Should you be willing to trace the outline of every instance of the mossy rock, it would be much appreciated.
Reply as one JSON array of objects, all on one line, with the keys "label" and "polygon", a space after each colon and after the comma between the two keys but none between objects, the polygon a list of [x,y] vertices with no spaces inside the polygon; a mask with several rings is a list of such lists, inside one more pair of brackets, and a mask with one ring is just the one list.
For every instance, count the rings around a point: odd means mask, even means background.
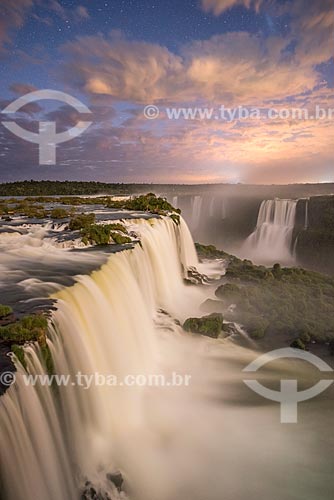
[{"label": "mossy rock", "polygon": [[50,217],[53,219],[63,219],[68,218],[70,214],[69,213],[66,209],[60,208],[53,208],[50,213]]},{"label": "mossy rock", "polygon": [[13,314],[13,309],[9,306],[0,304],[0,319],[6,318],[12,314]]},{"label": "mossy rock", "polygon": [[234,257],[227,253],[222,250],[217,249],[214,245],[204,245],[199,243],[195,243],[196,250],[199,257],[199,258],[210,259],[224,259],[231,258]]},{"label": "mossy rock", "polygon": [[78,230],[82,230],[89,227],[91,225],[95,223],[95,214],[91,213],[87,214],[80,214],[75,216],[71,218],[69,225],[69,229],[72,231]]},{"label": "mossy rock", "polygon": [[111,232],[111,237],[115,243],[121,245],[131,243],[131,241],[132,241],[130,237],[113,232]]},{"label": "mossy rock", "polygon": [[81,230],[82,240],[84,244],[108,245],[113,239],[114,243],[122,245],[123,244],[131,243],[131,238],[127,234],[127,230],[122,224],[118,223],[114,223],[112,224],[93,224],[89,225]]},{"label": "mossy rock", "polygon": [[5,326],[0,326],[0,340],[4,341],[9,344],[21,344],[26,342],[35,341],[41,342],[45,337],[47,326],[47,320],[44,316],[40,315],[32,315],[24,317],[18,321]]},{"label": "mossy rock", "polygon": [[176,225],[180,225],[180,215],[176,213],[172,213],[170,216],[170,217]]},{"label": "mossy rock", "polygon": [[304,350],[306,350],[306,346],[303,341],[299,338],[297,339],[295,339],[290,345],[290,347],[297,349]]},{"label": "mossy rock", "polygon": [[223,315],[219,313],[215,313],[199,318],[189,318],[184,322],[183,327],[184,330],[190,332],[206,336],[213,338],[218,338],[222,330],[223,324]]}]

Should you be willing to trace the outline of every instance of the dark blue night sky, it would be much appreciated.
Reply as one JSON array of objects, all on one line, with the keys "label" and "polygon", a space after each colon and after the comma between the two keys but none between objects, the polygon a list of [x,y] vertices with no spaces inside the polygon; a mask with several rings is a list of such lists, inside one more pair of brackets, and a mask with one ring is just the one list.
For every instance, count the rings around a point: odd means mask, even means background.
[{"label": "dark blue night sky", "polygon": [[[16,178],[76,178],[125,181],[196,182],[280,182],[333,180],[333,120],[278,120],[270,122],[261,118],[257,123],[249,121],[167,120],[165,106],[252,107],[267,109],[272,106],[302,106],[310,110],[319,107],[333,108],[334,66],[334,4],[332,0],[312,2],[305,0],[90,0],[2,0],[0,7],[1,98],[3,107],[18,96],[37,89],[52,89],[64,91],[82,100],[93,110],[94,123],[87,135],[61,148],[57,169],[36,165],[36,145],[26,145],[0,128],[0,175],[4,181]],[[35,122],[57,113],[59,129],[75,122],[72,110],[47,102],[17,116],[27,128],[35,129]],[[154,121],[144,120],[143,109],[147,104],[159,105],[160,117]]]}]

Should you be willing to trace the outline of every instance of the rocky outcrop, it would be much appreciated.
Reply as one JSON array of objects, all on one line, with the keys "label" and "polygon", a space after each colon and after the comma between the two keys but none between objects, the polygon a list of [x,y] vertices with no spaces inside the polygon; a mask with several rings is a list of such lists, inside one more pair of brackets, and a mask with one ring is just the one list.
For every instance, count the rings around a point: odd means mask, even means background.
[{"label": "rocky outcrop", "polygon": [[218,338],[222,330],[223,326],[223,315],[219,313],[214,313],[207,316],[204,316],[200,318],[188,318],[183,325],[183,329],[186,331],[206,336],[213,338]]},{"label": "rocky outcrop", "polygon": [[295,248],[297,260],[301,266],[334,275],[334,196],[319,196],[310,198],[310,200],[300,200],[297,205],[297,213],[295,231]]},{"label": "rocky outcrop", "polygon": [[[111,498],[115,498],[114,495],[111,497],[108,492],[102,490],[98,487],[93,484],[87,480],[82,491],[80,500],[111,500]],[[108,473],[106,477],[107,481],[110,485],[106,484],[105,488],[109,491],[111,486],[111,490],[116,490],[120,493],[122,489],[124,481],[122,474],[118,471],[112,473]]]}]

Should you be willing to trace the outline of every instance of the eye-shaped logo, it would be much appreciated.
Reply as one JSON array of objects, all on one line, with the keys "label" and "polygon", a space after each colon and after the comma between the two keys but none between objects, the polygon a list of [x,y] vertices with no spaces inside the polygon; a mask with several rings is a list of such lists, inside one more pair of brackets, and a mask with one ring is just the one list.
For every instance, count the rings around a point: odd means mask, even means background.
[{"label": "eye-shaped logo", "polygon": [[[29,142],[35,143],[39,144],[39,165],[52,165],[56,164],[56,145],[60,143],[68,141],[80,135],[90,126],[92,122],[80,121],[75,126],[68,130],[58,134],[56,132],[56,122],[43,121],[39,122],[39,133],[34,133],[23,128],[15,122],[3,121],[2,124],[10,131],[17,136]],[[88,107],[77,99],[63,92],[54,90],[37,90],[29,93],[19,98],[7,106],[2,112],[8,114],[15,113],[26,104],[40,100],[57,100],[69,105],[76,109],[80,113],[91,113]]]},{"label": "eye-shaped logo", "polygon": [[[333,382],[333,380],[321,380],[309,389],[298,392],[298,384],[297,380],[281,380],[280,391],[275,391],[265,387],[255,380],[243,380],[246,385],[256,393],[269,400],[275,401],[281,403],[281,423],[297,423],[298,411],[298,403],[304,401],[308,400],[318,395],[327,389]],[[308,352],[291,348],[282,348],[262,355],[248,365],[242,372],[256,372],[263,366],[269,362],[283,358],[291,358],[300,359],[307,361],[315,366],[322,372],[333,372],[333,369],[325,362],[316,356]]]}]

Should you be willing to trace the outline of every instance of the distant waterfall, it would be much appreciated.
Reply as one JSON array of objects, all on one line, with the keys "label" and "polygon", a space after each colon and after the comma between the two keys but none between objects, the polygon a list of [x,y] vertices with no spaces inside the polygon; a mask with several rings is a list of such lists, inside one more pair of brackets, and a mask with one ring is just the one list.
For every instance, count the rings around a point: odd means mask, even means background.
[{"label": "distant waterfall", "polygon": [[224,198],[222,200],[222,212],[221,217],[223,220],[227,218],[228,210],[228,200]]},{"label": "distant waterfall", "polygon": [[191,200],[192,215],[191,220],[191,226],[192,230],[193,230],[197,229],[200,224],[202,208],[203,198],[199,195],[195,195]]},{"label": "distant waterfall", "polygon": [[307,230],[309,226],[309,199],[306,199],[305,202],[305,217],[304,230]]},{"label": "distant waterfall", "polygon": [[210,201],[209,210],[209,216],[212,217],[214,216],[215,201],[215,197],[212,197]]},{"label": "distant waterfall", "polygon": [[245,257],[253,260],[257,263],[270,264],[277,262],[290,265],[293,261],[292,247],[292,236],[295,223],[297,200],[286,200],[276,199],[274,200],[266,200],[261,203],[257,223],[255,230],[247,239],[242,248],[242,253]]}]

